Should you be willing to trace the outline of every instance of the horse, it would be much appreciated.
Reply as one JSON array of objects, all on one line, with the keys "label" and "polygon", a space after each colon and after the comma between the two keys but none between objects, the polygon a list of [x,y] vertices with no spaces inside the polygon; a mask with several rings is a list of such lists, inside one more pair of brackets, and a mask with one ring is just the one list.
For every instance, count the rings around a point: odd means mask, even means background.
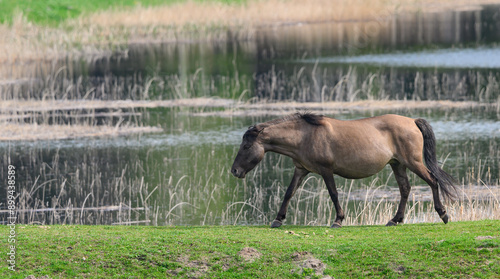
[{"label": "horse", "polygon": [[266,152],[275,152],[292,158],[295,166],[293,177],[287,189],[281,206],[275,219],[271,224],[272,228],[280,227],[285,219],[288,205],[295,192],[308,173],[317,173],[323,178],[336,211],[336,218],[330,228],[341,228],[344,214],[340,204],[334,178],[334,174],[349,179],[357,179],[369,177],[381,171],[388,163],[391,167],[400,190],[401,197],[396,214],[385,226],[394,226],[403,222],[405,210],[411,187],[406,173],[407,169],[415,173],[431,187],[435,210],[445,224],[450,220],[440,199],[440,192],[443,198],[454,199],[457,189],[455,179],[439,166],[436,157],[436,140],[431,125],[424,119],[415,119],[392,114],[354,120],[340,120],[311,113],[296,113],[285,117],[252,126],[245,132],[238,152],[231,168],[231,174],[238,178],[242,178],[262,160]]}]

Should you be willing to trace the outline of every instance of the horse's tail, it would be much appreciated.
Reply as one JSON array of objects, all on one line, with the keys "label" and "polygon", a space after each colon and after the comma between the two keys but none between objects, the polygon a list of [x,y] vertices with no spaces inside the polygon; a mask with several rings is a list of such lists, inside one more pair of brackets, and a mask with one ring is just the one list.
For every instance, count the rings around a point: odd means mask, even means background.
[{"label": "horse's tail", "polygon": [[424,149],[423,151],[425,162],[430,173],[436,180],[443,196],[444,197],[452,200],[456,197],[457,189],[456,182],[454,178],[449,174],[439,167],[436,156],[436,142],[435,138],[434,133],[430,124],[426,120],[422,119],[416,119],[415,122],[417,126],[420,130],[423,136],[424,140]]}]

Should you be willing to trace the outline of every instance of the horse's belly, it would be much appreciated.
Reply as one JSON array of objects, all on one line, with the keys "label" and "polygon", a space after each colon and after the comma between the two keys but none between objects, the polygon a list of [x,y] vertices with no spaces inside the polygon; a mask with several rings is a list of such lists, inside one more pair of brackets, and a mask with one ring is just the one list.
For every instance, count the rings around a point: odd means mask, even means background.
[{"label": "horse's belly", "polygon": [[375,157],[368,157],[361,160],[352,160],[346,159],[342,162],[338,161],[333,163],[333,173],[346,178],[353,179],[365,178],[373,175],[379,172],[389,163],[392,158],[389,154],[380,154]]},{"label": "horse's belly", "polygon": [[382,169],[366,171],[366,170],[361,171],[357,170],[347,169],[334,170],[334,174],[341,176],[348,179],[359,179],[369,177],[379,172],[384,168],[380,168]]}]

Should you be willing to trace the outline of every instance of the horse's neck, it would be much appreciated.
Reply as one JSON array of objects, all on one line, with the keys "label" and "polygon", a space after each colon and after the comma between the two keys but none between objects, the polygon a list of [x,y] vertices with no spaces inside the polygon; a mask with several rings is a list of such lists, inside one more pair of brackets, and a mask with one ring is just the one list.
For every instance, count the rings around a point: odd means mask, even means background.
[{"label": "horse's neck", "polygon": [[264,140],[265,152],[270,151],[289,156],[293,158],[293,156],[298,148],[302,132],[292,123],[287,124],[283,123],[284,124],[275,125],[265,128],[262,135]]}]

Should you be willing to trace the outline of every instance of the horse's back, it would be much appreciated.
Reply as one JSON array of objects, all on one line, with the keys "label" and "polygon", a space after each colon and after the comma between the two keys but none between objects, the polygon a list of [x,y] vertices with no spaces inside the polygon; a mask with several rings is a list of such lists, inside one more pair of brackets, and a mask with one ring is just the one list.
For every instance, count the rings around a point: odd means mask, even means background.
[{"label": "horse's back", "polygon": [[418,161],[422,161],[423,143],[423,137],[421,132],[415,122],[415,119],[403,116],[390,114],[370,118],[366,118],[367,123],[374,126],[380,133],[385,135],[385,141],[387,146],[391,148],[393,160],[395,160],[406,165],[410,162]]},{"label": "horse's back", "polygon": [[397,115],[388,114],[379,116],[355,120],[350,120],[344,121],[331,118],[326,119],[324,125],[329,134],[328,138],[330,147],[327,153],[331,159],[333,169],[339,175],[350,178],[355,178],[366,177],[376,173],[381,170],[384,166],[394,160],[399,160],[406,161],[409,156],[419,156],[412,151],[417,150],[421,153],[422,137],[418,128],[415,123],[414,119]]},{"label": "horse's back", "polygon": [[388,136],[392,137],[396,134],[398,136],[412,134],[421,134],[415,122],[415,119],[403,116],[392,114],[388,114],[379,116],[354,120],[337,120],[329,117],[329,123],[332,127],[332,131],[345,134],[352,134],[350,133],[358,134],[369,139],[378,136]]},{"label": "horse's back", "polygon": [[361,123],[374,126],[378,129],[399,129],[403,128],[404,129],[410,127],[416,127],[414,121],[416,121],[412,118],[394,114],[388,114],[372,117],[348,121],[345,122],[352,122],[353,125],[358,125]]}]

